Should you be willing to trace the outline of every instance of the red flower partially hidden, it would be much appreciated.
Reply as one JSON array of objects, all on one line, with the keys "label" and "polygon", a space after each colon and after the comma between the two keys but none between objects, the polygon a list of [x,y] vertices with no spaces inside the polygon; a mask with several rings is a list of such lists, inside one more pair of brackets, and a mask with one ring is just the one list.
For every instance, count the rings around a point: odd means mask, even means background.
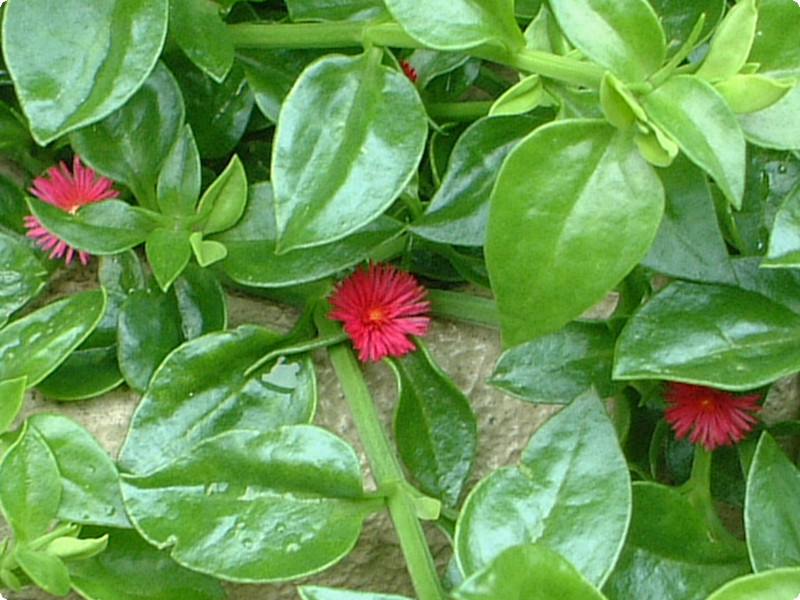
[{"label": "red flower partially hidden", "polygon": [[731,393],[703,386],[674,382],[669,382],[664,396],[668,403],[665,413],[666,420],[672,427],[677,438],[681,439],[691,432],[689,442],[701,444],[710,451],[721,445],[734,444],[743,438],[752,428],[757,419],[753,414],[762,408],[756,402],[760,395],[735,396]]},{"label": "red flower partially hidden", "polygon": [[[117,197],[119,192],[110,188],[114,183],[109,179],[98,175],[90,168],[83,165],[79,158],[75,155],[71,174],[64,162],[47,170],[46,176],[34,178],[30,193],[48,203],[74,214],[81,206],[98,201]],[[46,229],[34,215],[27,215],[24,220],[28,236],[36,239],[36,243],[45,250],[51,250],[50,255],[52,259],[64,257],[68,265],[71,261],[76,250]],[[84,265],[88,263],[89,254],[79,250],[78,255],[80,260]]]},{"label": "red flower partially hidden", "polygon": [[416,70],[409,62],[405,60],[401,60],[400,64],[404,72],[407,77],[412,83],[416,83],[418,75]]},{"label": "red flower partially hidden", "polygon": [[427,293],[413,275],[399,270],[391,264],[370,264],[368,268],[362,266],[338,284],[328,300],[334,309],[328,314],[329,318],[341,321],[345,331],[351,339],[361,361],[376,361],[386,356],[399,356],[413,350],[415,346],[408,336],[423,336],[428,331],[430,303],[424,299]]}]

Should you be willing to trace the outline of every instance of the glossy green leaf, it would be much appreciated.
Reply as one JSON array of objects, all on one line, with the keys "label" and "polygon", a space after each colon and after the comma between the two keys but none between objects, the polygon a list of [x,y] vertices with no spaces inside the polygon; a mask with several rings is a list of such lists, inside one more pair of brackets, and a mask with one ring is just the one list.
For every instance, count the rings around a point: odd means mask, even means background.
[{"label": "glossy green leaf", "polygon": [[721,18],[726,7],[726,0],[649,0],[659,18],[666,35],[668,57],[676,53],[687,40],[699,19],[704,15],[704,23],[700,40],[705,39],[714,29]]},{"label": "glossy green leaf", "polygon": [[[89,600],[181,600],[220,600],[225,597],[225,591],[217,580],[181,567],[170,558],[167,552],[158,550],[149,544],[134,530],[108,530],[109,539],[108,546],[100,555],[69,564],[72,585],[81,595]],[[82,530],[83,535],[100,535],[106,531],[87,527]],[[142,585],[143,574],[147,575],[147,586]]]},{"label": "glossy green leaf", "polygon": [[26,376],[16,378],[0,380],[0,433],[5,432],[16,418],[23,403],[27,387]]},{"label": "glossy green leaf", "polygon": [[800,185],[797,185],[786,197],[777,213],[771,230],[767,255],[764,261],[764,266],[783,267],[800,267]]},{"label": "glossy green leaf", "polygon": [[236,225],[213,238],[223,243],[228,251],[227,257],[220,264],[222,270],[236,282],[244,285],[256,287],[278,287],[310,282],[350,267],[366,259],[380,245],[396,237],[401,230],[401,225],[392,219],[382,217],[342,240],[314,248],[293,250],[277,255],[276,251],[278,235],[274,217],[272,187],[265,182],[250,186],[249,197],[243,216]]},{"label": "glossy green leaf", "polygon": [[626,82],[643,80],[661,67],[666,55],[665,36],[655,12],[647,0],[628,0],[609,2],[602,0],[550,0],[549,5],[563,32],[573,45],[594,61],[609,69],[618,77]]},{"label": "glossy green leaf", "polygon": [[663,211],[663,189],[651,166],[642,159],[629,134],[619,132],[605,122],[585,120],[568,120],[542,126],[517,145],[504,162],[492,194],[486,245],[486,259],[500,314],[504,344],[510,347],[559,329],[603,297],[641,260],[655,236]]},{"label": "glossy green leaf", "polygon": [[758,19],[758,11],[756,7],[756,0],[742,0],[730,8],[712,37],[708,51],[695,75],[709,81],[724,80],[740,72],[747,61],[756,33],[756,23]]},{"label": "glossy green leaf", "polygon": [[785,149],[794,149],[800,147],[800,121],[795,118],[800,111],[800,83],[798,83],[780,100],[774,104],[757,112],[739,115],[740,124],[749,142],[768,148]]},{"label": "glossy green leaf", "polygon": [[745,147],[744,135],[736,117],[721,95],[708,82],[685,74],[673,77],[650,93],[641,97],[641,102],[650,118],[671,137],[691,160],[713,177],[728,200],[735,208],[740,208],[744,191]]},{"label": "glossy green leaf", "polygon": [[363,592],[341,589],[326,588],[315,586],[299,586],[298,591],[302,600],[411,600],[409,597],[392,594],[384,594],[367,592]]},{"label": "glossy green leaf", "polygon": [[648,253],[642,260],[642,264],[659,272],[674,277],[707,282],[734,283],[734,277],[724,240],[718,224],[715,210],[707,179],[704,173],[681,156],[669,168],[657,170],[666,194],[666,208],[656,237]]},{"label": "glossy green leaf", "polygon": [[154,218],[146,212],[125,202],[111,199],[84,205],[75,215],[31,196],[28,200],[31,211],[47,230],[77,249],[84,250],[92,254],[114,254],[134,247],[142,243],[156,226]]},{"label": "glossy green leaf", "polygon": [[211,184],[202,195],[197,209],[198,213],[205,216],[205,221],[202,230],[204,234],[211,234],[226,230],[236,224],[243,214],[247,199],[247,180],[245,170],[238,156],[234,155],[224,170]]},{"label": "glossy green leaf", "polygon": [[170,32],[175,41],[191,61],[216,81],[221,82],[229,72],[234,63],[234,46],[228,30],[220,17],[220,5],[212,0],[170,0]]},{"label": "glossy green leaf", "polygon": [[732,262],[738,287],[761,294],[787,307],[795,313],[800,313],[800,272],[796,269],[770,269],[762,268],[762,258],[757,256],[737,257]]},{"label": "glossy green leaf", "polygon": [[70,136],[70,142],[75,150],[88,164],[112,179],[127,186],[142,206],[152,208],[156,206],[155,194],[157,178],[162,165],[182,128],[185,114],[183,99],[178,84],[163,63],[159,62],[139,90],[121,107],[102,120],[91,125],[74,131]]},{"label": "glossy green leaf", "polygon": [[282,425],[311,422],[316,402],[316,382],[309,358],[274,361],[258,365],[263,356],[278,347],[281,338],[265,328],[248,325],[231,331],[215,333],[200,337],[181,346],[166,359],[154,376],[132,420],[119,460],[123,469],[136,473],[146,473],[161,467],[210,436],[238,428],[274,429]]},{"label": "glossy green leaf", "polygon": [[797,592],[800,579],[800,568],[785,568],[741,577],[727,583],[710,595],[706,600],[772,600],[776,598],[790,598]]},{"label": "glossy green leaf", "polygon": [[227,158],[242,137],[249,121],[254,103],[254,96],[247,83],[243,69],[235,63],[223,81],[219,84],[183,57],[171,56],[167,61],[181,88],[186,106],[186,117],[192,128],[200,154],[204,159],[213,158]]},{"label": "glossy green leaf", "polygon": [[26,229],[24,225],[24,217],[30,213],[26,200],[26,194],[19,182],[0,172],[0,224],[12,231],[19,233],[24,233]]},{"label": "glossy green leaf", "polygon": [[380,0],[328,0],[321,2],[314,0],[287,0],[286,4],[292,21],[329,21],[362,20],[386,16],[384,5]]},{"label": "glossy green leaf", "polygon": [[28,575],[35,585],[49,593],[60,596],[64,596],[70,591],[71,585],[67,567],[61,559],[42,550],[35,550],[23,545],[14,548],[13,557],[23,571]]},{"label": "glossy green leaf", "polygon": [[757,0],[758,18],[755,39],[749,57],[749,61],[759,63],[759,73],[768,73],[774,76],[800,76],[800,48],[795,42],[800,34],[800,12],[795,5],[779,0]]},{"label": "glossy green leaf", "polygon": [[151,231],[145,242],[145,252],[155,278],[162,290],[166,291],[180,275],[191,259],[192,251],[189,232],[184,230],[178,230],[162,228],[158,228]]},{"label": "glossy green leaf", "polygon": [[469,48],[488,43],[503,46],[510,50],[517,50],[524,45],[524,39],[515,19],[513,0],[451,0],[445,3],[432,0],[385,0],[386,6],[394,18],[408,34],[430,49],[451,51]]},{"label": "glossy green leaf", "polygon": [[157,198],[159,209],[163,214],[175,217],[187,216],[193,214],[200,194],[201,183],[200,168],[200,158],[192,131],[189,126],[185,126],[176,140],[169,152],[159,174],[157,184]]},{"label": "glossy green leaf", "polygon": [[207,267],[226,258],[227,254],[227,249],[222,243],[212,240],[203,240],[201,232],[193,232],[189,237],[189,242],[193,253],[197,262],[200,267]]},{"label": "glossy green leaf", "polygon": [[427,130],[425,111],[413,85],[404,75],[380,64],[381,51],[374,49],[361,56],[354,57],[330,55],[313,63],[305,70],[284,102],[276,132],[272,167],[276,221],[279,233],[279,251],[284,252],[292,249],[323,244],[343,238],[376,219],[398,197],[415,172],[423,151]]},{"label": "glossy green leaf", "polygon": [[[158,59],[167,32],[168,0],[156,0],[144,3],[132,3],[119,0],[66,0],[54,4],[48,0],[31,0],[6,7],[3,21],[2,44],[5,60],[23,109],[31,124],[31,132],[38,143],[43,145],[65,133],[103,118],[126,102],[146,79]],[[68,35],[67,31],[80,32],[80,35]]]},{"label": "glossy green leaf", "polygon": [[208,332],[223,330],[227,327],[227,299],[225,291],[217,278],[213,273],[193,265],[189,265],[175,282],[173,288],[180,316],[182,336],[188,341]]},{"label": "glossy green leaf", "polygon": [[524,136],[541,124],[542,120],[521,116],[487,118],[476,121],[461,135],[453,148],[445,175],[425,213],[413,223],[412,232],[436,242],[470,246],[483,246],[489,209],[489,197],[500,166],[508,154]]},{"label": "glossy green leaf", "polygon": [[627,380],[644,379],[675,380],[732,390],[746,390],[765,385],[800,369],[800,317],[782,305],[756,293],[722,285],[703,285],[677,281],[667,286],[634,314],[620,334],[614,368],[614,378]]},{"label": "glossy green leaf", "polygon": [[96,397],[119,386],[124,380],[117,363],[117,354],[115,345],[91,348],[80,348],[76,350],[54,371],[43,380],[37,384],[37,389],[48,398],[63,401],[83,400]]},{"label": "glossy green leaf", "polygon": [[489,382],[494,386],[521,399],[532,402],[548,404],[566,404],[590,386],[594,386],[602,397],[611,396],[618,387],[611,380],[611,370],[614,351],[615,336],[604,323],[574,322],[553,333],[545,335],[505,351],[498,360]]},{"label": "glossy green leaf", "polygon": [[115,466],[108,454],[91,434],[80,425],[64,416],[54,414],[40,413],[28,418],[28,427],[38,432],[54,457],[60,476],[61,488],[58,518],[64,521],[126,528],[130,527],[119,490],[119,477]]},{"label": "glossy green leaf", "polygon": [[157,291],[137,291],[130,295],[121,308],[118,327],[118,348],[117,352],[120,370],[129,386],[138,391],[144,391],[154,371],[168,353],[183,342],[180,318],[174,294]]},{"label": "glossy green leaf", "polygon": [[18,239],[0,232],[0,328],[6,323],[9,317],[35,297],[44,286],[48,273],[29,246]]},{"label": "glossy green leaf", "polygon": [[11,323],[0,331],[0,379],[11,379],[27,375],[27,385],[32,388],[54,370],[94,329],[104,313],[107,297],[103,290],[89,290],[55,301]]},{"label": "glossy green leaf", "polygon": [[319,571],[342,557],[353,547],[360,533],[362,519],[370,510],[370,503],[363,503],[360,466],[356,453],[347,443],[323,429],[297,424],[266,432],[233,430],[208,439],[158,471],[142,476],[123,476],[122,489],[129,515],[146,539],[161,548],[170,547],[173,559],[190,568],[230,580],[252,582],[290,579]]},{"label": "glossy green leaf", "polygon": [[769,433],[764,432],[760,438],[748,472],[744,516],[747,545],[751,563],[755,572],[761,572],[782,567],[795,567],[800,565],[800,515],[789,500],[800,498],[800,473]]},{"label": "glossy green leaf", "polygon": [[544,545],[530,544],[511,547],[499,554],[488,566],[471,576],[456,589],[453,594],[456,600],[495,600],[499,599],[532,600],[605,600],[604,596],[576,570],[573,565],[559,554]]},{"label": "glossy green leaf", "polygon": [[474,460],[477,446],[477,423],[467,398],[438,366],[426,348],[417,340],[418,350],[396,358],[391,363],[397,378],[399,394],[394,423],[395,442],[402,461],[425,493],[440,499],[449,507],[457,505]]},{"label": "glossy green leaf", "polygon": [[32,428],[23,426],[23,431],[14,444],[5,452],[0,460],[0,508],[5,519],[11,527],[16,537],[21,541],[31,540],[46,532],[55,518],[60,504],[62,486],[55,458],[39,432]]},{"label": "glossy green leaf", "polygon": [[7,151],[12,151],[18,148],[26,148],[30,146],[32,142],[27,125],[23,117],[14,109],[4,102],[0,102],[0,150]]},{"label": "glossy green leaf", "polygon": [[603,590],[611,600],[627,600],[634,598],[645,600],[662,600],[666,598],[680,598],[684,600],[705,600],[710,592],[722,583],[749,570],[743,544],[738,542],[732,546],[715,539],[709,532],[700,514],[689,502],[685,495],[673,488],[647,482],[635,482],[633,486],[633,515],[629,536],[616,568]]},{"label": "glossy green leaf", "polygon": [[626,463],[609,417],[595,392],[591,391],[580,396],[545,423],[534,435],[525,449],[519,467],[504,467],[485,477],[468,496],[458,521],[455,537],[456,555],[462,571],[468,577],[489,565],[504,550],[522,544],[540,543],[558,552],[573,564],[589,582],[598,585],[607,578],[617,559],[627,532],[631,502],[630,482]]},{"label": "glossy green leaf", "polygon": [[720,92],[735,113],[750,113],[762,110],[776,103],[788,93],[797,82],[797,78],[790,78],[776,79],[757,74],[738,74],[715,84],[716,89]]}]

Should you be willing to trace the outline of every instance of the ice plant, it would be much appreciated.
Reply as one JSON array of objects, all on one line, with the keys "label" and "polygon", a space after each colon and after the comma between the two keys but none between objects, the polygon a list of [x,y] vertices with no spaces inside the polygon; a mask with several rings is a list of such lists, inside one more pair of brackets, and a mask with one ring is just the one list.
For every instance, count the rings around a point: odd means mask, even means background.
[{"label": "ice plant", "polygon": [[408,336],[423,336],[429,327],[429,301],[425,300],[426,291],[411,274],[400,270],[388,263],[376,264],[371,262],[368,267],[361,266],[348,277],[337,284],[329,299],[332,309],[328,317],[343,322],[343,328],[351,339],[361,361],[376,361],[386,356],[399,356],[416,348]]},{"label": "ice plant", "polygon": [[[73,214],[82,206],[98,201],[117,197],[119,192],[110,188],[114,183],[108,178],[96,174],[94,170],[83,165],[77,155],[73,160],[72,173],[63,161],[47,170],[46,175],[35,178],[29,191],[35,196],[46,202]],[[24,220],[28,236],[36,239],[36,243],[45,250],[49,250],[52,259],[65,257],[66,264],[70,263],[76,250],[46,229],[34,215],[27,215]],[[77,250],[79,258],[84,265],[88,263],[89,255],[85,251]]]},{"label": "ice plant", "polygon": [[678,440],[689,435],[689,442],[701,444],[710,451],[721,445],[733,444],[742,439],[751,429],[757,418],[752,414],[761,408],[756,402],[760,395],[736,396],[732,393],[697,385],[675,382],[669,382],[664,395],[668,405],[664,417],[672,427]]}]

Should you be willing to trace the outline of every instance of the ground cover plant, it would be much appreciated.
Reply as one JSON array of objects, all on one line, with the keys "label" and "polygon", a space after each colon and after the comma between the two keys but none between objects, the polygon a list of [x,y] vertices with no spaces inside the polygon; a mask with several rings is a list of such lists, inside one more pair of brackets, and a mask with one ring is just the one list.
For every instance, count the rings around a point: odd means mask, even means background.
[{"label": "ground cover plant", "polygon": [[[388,510],[419,600],[562,599],[790,599],[800,594],[799,421],[761,422],[762,404],[773,383],[800,370],[800,6],[789,0],[547,0],[251,0],[9,0],[2,4],[0,120],[0,408],[0,508],[11,535],[0,543],[0,585],[14,593],[25,586],[107,600],[223,597],[220,580],[250,583],[289,581],[326,569],[353,549],[366,515]],[[437,315],[499,328],[504,346],[490,383],[525,402],[564,405],[530,440],[519,460],[467,485],[480,432],[468,400],[426,350],[424,334]],[[56,401],[89,400],[123,384],[142,394],[119,455],[114,461],[85,428],[57,413],[16,419],[30,387]],[[313,421],[319,396],[310,352],[326,352],[343,387],[376,487],[367,489],[355,449]],[[233,288],[298,307],[301,315],[288,335],[254,325],[228,328],[225,290]],[[360,363],[386,361],[397,377],[397,404],[391,439],[379,421]],[[46,302],[40,299],[55,270],[96,261],[96,287]],[[395,593],[304,585],[297,590],[303,600],[401,600]],[[420,522],[433,520],[452,541],[453,558],[445,576],[435,566]],[[618,299],[612,316],[583,320],[582,313],[613,291]],[[739,533],[717,515],[722,501],[743,515]]]}]

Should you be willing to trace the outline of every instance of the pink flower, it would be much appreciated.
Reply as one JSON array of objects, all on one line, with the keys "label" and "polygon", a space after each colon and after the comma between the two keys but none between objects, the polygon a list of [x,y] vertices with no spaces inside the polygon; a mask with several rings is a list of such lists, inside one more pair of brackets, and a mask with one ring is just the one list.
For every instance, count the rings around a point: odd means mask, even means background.
[{"label": "pink flower", "polygon": [[[98,201],[117,197],[119,192],[110,188],[114,184],[110,179],[97,175],[91,168],[83,166],[79,158],[74,156],[72,174],[63,161],[58,165],[48,169],[46,175],[35,178],[29,192],[35,196],[46,202],[73,214],[82,206]],[[36,239],[36,244],[46,250],[50,250],[50,259],[65,257],[66,264],[70,264],[76,250],[46,229],[34,215],[27,215],[24,220],[27,236]],[[89,254],[79,250],[78,255],[82,264],[88,264]]]},{"label": "pink flower", "polygon": [[416,70],[409,62],[405,60],[401,60],[400,64],[404,72],[407,77],[412,83],[416,83],[418,75]]},{"label": "pink flower", "polygon": [[678,439],[685,437],[691,431],[689,442],[701,444],[710,451],[721,445],[734,444],[743,438],[752,428],[757,419],[753,414],[762,408],[756,404],[759,395],[736,396],[731,393],[703,386],[674,382],[669,382],[664,396],[668,403],[665,413],[666,420],[672,427]]},{"label": "pink flower", "polygon": [[345,331],[351,339],[361,361],[376,361],[386,356],[399,356],[413,350],[415,346],[408,336],[423,336],[428,331],[430,303],[425,298],[427,292],[417,281],[413,275],[399,270],[391,264],[378,264],[370,263],[367,269],[363,265],[338,284],[328,300],[334,309],[328,314],[329,318],[341,321]]}]

